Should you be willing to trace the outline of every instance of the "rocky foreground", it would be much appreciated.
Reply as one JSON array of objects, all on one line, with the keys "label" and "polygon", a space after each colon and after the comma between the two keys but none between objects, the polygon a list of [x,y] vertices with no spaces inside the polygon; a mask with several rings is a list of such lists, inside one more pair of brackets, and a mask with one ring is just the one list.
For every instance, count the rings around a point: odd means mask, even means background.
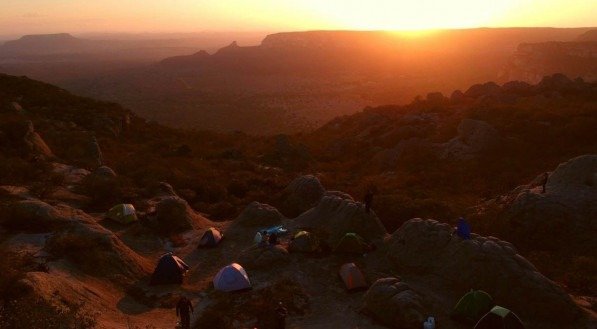
[{"label": "rocky foreground", "polygon": [[[289,308],[288,328],[419,328],[426,318],[433,315],[441,328],[471,328],[450,318],[450,312],[460,297],[471,289],[481,289],[492,295],[496,303],[515,312],[529,328],[594,328],[596,316],[590,300],[572,296],[561,285],[547,278],[518,250],[529,245],[558,249],[589,256],[595,248],[595,203],[597,192],[597,153],[575,157],[550,170],[545,193],[541,193],[538,180],[486,201],[474,209],[473,227],[488,227],[517,243],[475,233],[469,241],[453,235],[452,218],[410,219],[390,233],[376,212],[383,209],[381,201],[368,213],[355,195],[325,188],[318,175],[300,175],[280,168],[308,164],[312,155],[288,137],[280,136],[270,144],[238,134],[235,148],[228,137],[206,135],[200,162],[193,162],[191,152],[202,148],[186,145],[184,134],[147,123],[117,106],[76,98],[46,86],[32,87],[28,79],[2,77],[11,87],[3,89],[0,140],[3,171],[0,199],[1,249],[6,256],[1,264],[0,288],[3,292],[0,328],[56,327],[61,323],[110,328],[172,328],[176,322],[173,308],[180,294],[188,295],[196,306],[193,322],[196,328],[266,328],[271,308],[280,300]],[[476,119],[447,120],[421,114],[397,118],[411,122],[394,128],[429,127],[459,121],[445,141],[420,138],[440,161],[475,161],[510,140],[490,124]],[[362,123],[369,119],[382,130],[392,128],[380,120],[380,114],[363,113],[364,118],[344,118],[328,124],[318,133],[329,138],[329,157],[335,141],[348,141],[356,145],[372,141],[379,132]],[[242,204],[245,210],[216,219],[215,213],[229,214],[213,188],[181,188],[150,176],[152,165],[165,175],[183,172],[187,181],[209,174],[211,179],[228,181],[229,206]],[[149,286],[149,279],[159,257],[169,250],[191,265],[182,285]],[[244,266],[254,289],[237,294],[215,291],[211,281],[220,268],[234,262]],[[506,88],[488,84],[469,89],[459,100],[430,95],[423,103],[462,103],[510,102]],[[352,261],[361,269],[369,285],[367,290],[348,293],[338,275],[339,266]],[[281,224],[290,231],[275,248],[256,248],[253,239],[257,230]],[[106,212],[114,203],[134,203],[139,221],[126,225],[106,219]],[[358,233],[370,247],[366,252],[347,254],[333,251],[346,233]],[[307,230],[318,247],[303,253],[289,247],[291,235],[300,230]],[[213,249],[197,249],[202,233],[212,226],[225,233],[223,242]],[[242,175],[255,175],[252,182],[270,194],[273,206],[260,201],[266,199],[238,181]],[[561,83],[582,95],[592,86],[555,77],[544,85]],[[384,148],[366,148],[379,156],[366,159],[374,168],[388,166]],[[395,161],[409,160],[408,142],[399,141]],[[253,157],[280,164],[276,167],[239,160]],[[265,152],[256,155],[249,153],[243,143]],[[522,84],[523,93],[537,93],[531,86]],[[215,155],[214,144],[226,145],[226,149]],[[210,216],[197,211],[198,206],[213,212]],[[152,154],[151,162],[141,156],[145,153]],[[350,156],[340,150],[337,158]]]}]

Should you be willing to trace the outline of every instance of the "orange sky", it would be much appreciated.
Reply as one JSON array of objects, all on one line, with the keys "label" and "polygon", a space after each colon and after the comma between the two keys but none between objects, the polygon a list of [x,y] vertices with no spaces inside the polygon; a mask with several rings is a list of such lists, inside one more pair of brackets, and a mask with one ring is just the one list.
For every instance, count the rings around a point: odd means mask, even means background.
[{"label": "orange sky", "polygon": [[388,30],[450,28],[523,26],[581,27],[597,25],[597,1],[593,0],[366,0],[358,1],[344,0],[141,0],[1,0],[0,11],[0,35],[68,32],[72,33],[89,32],[187,32],[207,30],[219,31],[252,30],[282,31],[324,29],[384,29]]}]

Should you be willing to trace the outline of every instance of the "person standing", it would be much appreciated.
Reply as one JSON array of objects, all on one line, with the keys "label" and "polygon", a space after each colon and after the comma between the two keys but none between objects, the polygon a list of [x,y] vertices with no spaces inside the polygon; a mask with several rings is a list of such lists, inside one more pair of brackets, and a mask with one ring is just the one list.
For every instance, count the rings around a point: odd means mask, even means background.
[{"label": "person standing", "polygon": [[288,315],[288,311],[284,306],[284,304],[280,301],[277,306],[275,311],[276,315],[276,329],[285,329],[286,319]]},{"label": "person standing", "polygon": [[192,304],[189,299],[188,299],[184,296],[182,296],[179,300],[176,307],[176,311],[177,317],[180,317],[181,321],[182,328],[185,329],[190,329],[190,314],[194,312]]},{"label": "person standing", "polygon": [[365,207],[366,212],[369,213],[370,211],[373,200],[373,196],[374,194],[372,189],[368,189],[366,194],[365,195],[364,199]]},{"label": "person standing", "polygon": [[540,193],[545,194],[546,192],[546,185],[548,181],[549,175],[548,171],[547,173],[546,171],[543,176],[543,179],[541,183],[542,188],[542,192]]}]

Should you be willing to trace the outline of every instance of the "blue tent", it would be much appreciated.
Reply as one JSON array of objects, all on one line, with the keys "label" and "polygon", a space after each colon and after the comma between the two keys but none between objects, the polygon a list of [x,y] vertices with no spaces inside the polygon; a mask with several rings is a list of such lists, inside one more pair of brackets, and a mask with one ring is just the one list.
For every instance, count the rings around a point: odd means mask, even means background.
[{"label": "blue tent", "polygon": [[457,235],[463,239],[467,240],[471,238],[471,229],[470,225],[465,219],[461,217],[458,222],[456,231]]},{"label": "blue tent", "polygon": [[171,253],[167,253],[160,258],[156,267],[151,277],[150,285],[171,284],[183,284],[183,277],[189,268],[187,264],[179,258]]},{"label": "blue tent", "polygon": [[268,235],[272,235],[270,234],[275,233],[279,236],[286,234],[289,231],[282,226],[281,224],[280,226],[276,226],[261,230],[260,232],[265,231],[266,231]]}]

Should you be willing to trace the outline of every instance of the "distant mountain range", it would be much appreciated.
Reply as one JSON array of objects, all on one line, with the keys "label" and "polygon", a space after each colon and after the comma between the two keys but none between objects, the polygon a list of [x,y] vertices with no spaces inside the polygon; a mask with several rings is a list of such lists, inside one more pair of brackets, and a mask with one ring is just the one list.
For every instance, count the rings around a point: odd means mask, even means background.
[{"label": "distant mountain range", "polygon": [[131,35],[127,36],[106,34],[98,35],[89,35],[89,38],[79,38],[67,33],[58,34],[26,35],[16,40],[7,41],[0,46],[0,64],[9,60],[22,62],[33,61],[42,61],[46,62],[71,60],[88,60],[92,61],[101,59],[120,60],[134,60],[157,61],[166,57],[188,53],[199,47],[213,51],[225,45],[231,37],[236,37],[249,44],[258,42],[262,37],[262,33],[202,33],[177,35],[173,34],[163,35]]},{"label": "distant mountain range", "polygon": [[[541,44],[557,45],[565,53],[575,52],[573,45],[590,39],[594,33],[590,28],[565,29],[551,28],[515,28],[443,30],[418,35],[377,31],[320,31],[280,33],[268,35],[258,46],[241,46],[244,42],[233,42],[215,52],[199,47],[171,56],[164,56],[157,60],[158,52],[153,52],[151,65],[146,60],[120,66],[98,65],[92,62],[72,66],[73,59],[50,65],[0,65],[0,70],[12,74],[26,74],[84,95],[123,104],[145,118],[178,127],[227,131],[234,130],[263,134],[282,133],[313,129],[336,116],[354,113],[367,106],[408,103],[417,95],[425,95],[431,90],[446,92],[484,81],[528,80],[533,83],[539,77],[561,69],[567,76],[591,78],[594,56],[591,41],[585,41],[579,52],[589,52],[584,65],[573,56],[551,56]],[[97,47],[103,40],[81,40],[68,35],[46,36],[41,40],[56,39],[54,49],[85,49],[89,41]],[[25,37],[20,40],[5,44],[0,51],[13,48],[34,49],[35,38]],[[148,45],[148,40],[134,41],[111,41],[109,45]],[[110,54],[123,54],[121,50],[105,51]],[[141,53],[152,48],[137,46]],[[512,63],[522,64],[522,70]]]}]

